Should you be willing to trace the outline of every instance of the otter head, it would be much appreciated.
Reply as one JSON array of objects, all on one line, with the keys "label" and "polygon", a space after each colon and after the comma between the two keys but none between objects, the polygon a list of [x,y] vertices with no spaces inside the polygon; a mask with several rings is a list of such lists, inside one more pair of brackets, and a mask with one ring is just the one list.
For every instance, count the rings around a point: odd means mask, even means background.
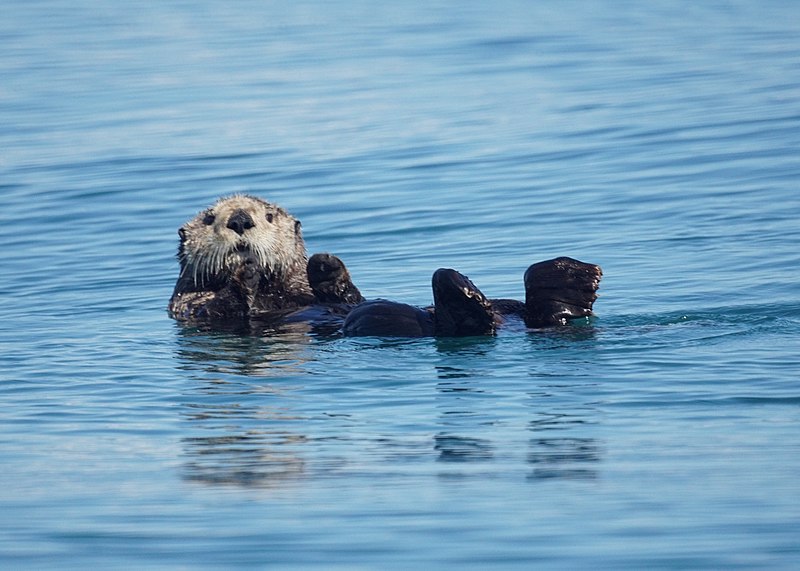
[{"label": "otter head", "polygon": [[283,209],[259,198],[247,195],[234,195],[220,200],[179,228],[180,242],[178,257],[181,267],[181,278],[190,281],[196,289],[215,289],[221,287],[244,266],[248,266],[249,273],[256,272],[261,275],[274,276],[284,279],[299,271],[304,275],[307,258],[300,222]]}]

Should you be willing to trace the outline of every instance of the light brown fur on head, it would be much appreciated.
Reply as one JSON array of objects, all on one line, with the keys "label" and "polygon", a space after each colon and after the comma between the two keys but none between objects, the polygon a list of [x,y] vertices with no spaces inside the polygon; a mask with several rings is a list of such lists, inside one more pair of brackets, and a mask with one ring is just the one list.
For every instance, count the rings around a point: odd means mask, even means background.
[{"label": "light brown fur on head", "polygon": [[181,239],[178,255],[181,267],[179,282],[184,288],[199,291],[218,288],[225,283],[245,264],[252,264],[256,272],[278,282],[288,290],[309,291],[306,276],[307,256],[299,221],[282,208],[259,198],[248,195],[234,195],[221,199],[182,226],[179,232]]}]

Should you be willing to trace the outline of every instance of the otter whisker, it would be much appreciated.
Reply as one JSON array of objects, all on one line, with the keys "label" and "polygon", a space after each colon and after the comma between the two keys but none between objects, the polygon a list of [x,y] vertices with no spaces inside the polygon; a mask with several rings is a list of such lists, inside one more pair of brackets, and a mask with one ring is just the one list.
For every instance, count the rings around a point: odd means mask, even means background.
[{"label": "otter whisker", "polygon": [[199,286],[198,285],[198,269],[199,269],[197,265],[194,265],[193,268],[193,276],[192,276],[195,287]]},{"label": "otter whisker", "polygon": [[205,266],[208,277],[210,280],[211,275],[216,275],[220,273],[221,266],[220,257],[220,251],[218,247],[211,252],[210,258]]}]

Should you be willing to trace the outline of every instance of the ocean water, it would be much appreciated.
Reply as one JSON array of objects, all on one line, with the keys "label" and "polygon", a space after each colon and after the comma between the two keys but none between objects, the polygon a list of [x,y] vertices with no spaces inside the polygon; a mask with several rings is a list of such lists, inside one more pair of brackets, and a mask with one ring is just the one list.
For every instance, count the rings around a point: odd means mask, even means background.
[{"label": "ocean water", "polygon": [[[796,569],[800,564],[800,10],[798,2],[353,2],[10,2],[0,18],[0,265],[0,568],[557,569]],[[250,192],[281,204],[302,220],[309,251],[332,251],[344,258],[364,295],[428,304],[431,274],[437,267],[457,267],[492,297],[523,297],[522,273],[531,262],[566,254],[602,266],[605,274],[593,322],[549,331],[506,331],[491,339],[324,339],[298,330],[261,338],[198,331],[170,321],[165,309],[177,272],[177,228],[218,196]]]}]

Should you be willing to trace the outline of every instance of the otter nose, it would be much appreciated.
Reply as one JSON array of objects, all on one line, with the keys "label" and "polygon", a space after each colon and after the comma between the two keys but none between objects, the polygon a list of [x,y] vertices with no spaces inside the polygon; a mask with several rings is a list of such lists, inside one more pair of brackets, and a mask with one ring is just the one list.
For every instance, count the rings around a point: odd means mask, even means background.
[{"label": "otter nose", "polygon": [[226,227],[241,235],[247,230],[255,226],[253,220],[249,214],[243,210],[237,209],[229,218]]}]

